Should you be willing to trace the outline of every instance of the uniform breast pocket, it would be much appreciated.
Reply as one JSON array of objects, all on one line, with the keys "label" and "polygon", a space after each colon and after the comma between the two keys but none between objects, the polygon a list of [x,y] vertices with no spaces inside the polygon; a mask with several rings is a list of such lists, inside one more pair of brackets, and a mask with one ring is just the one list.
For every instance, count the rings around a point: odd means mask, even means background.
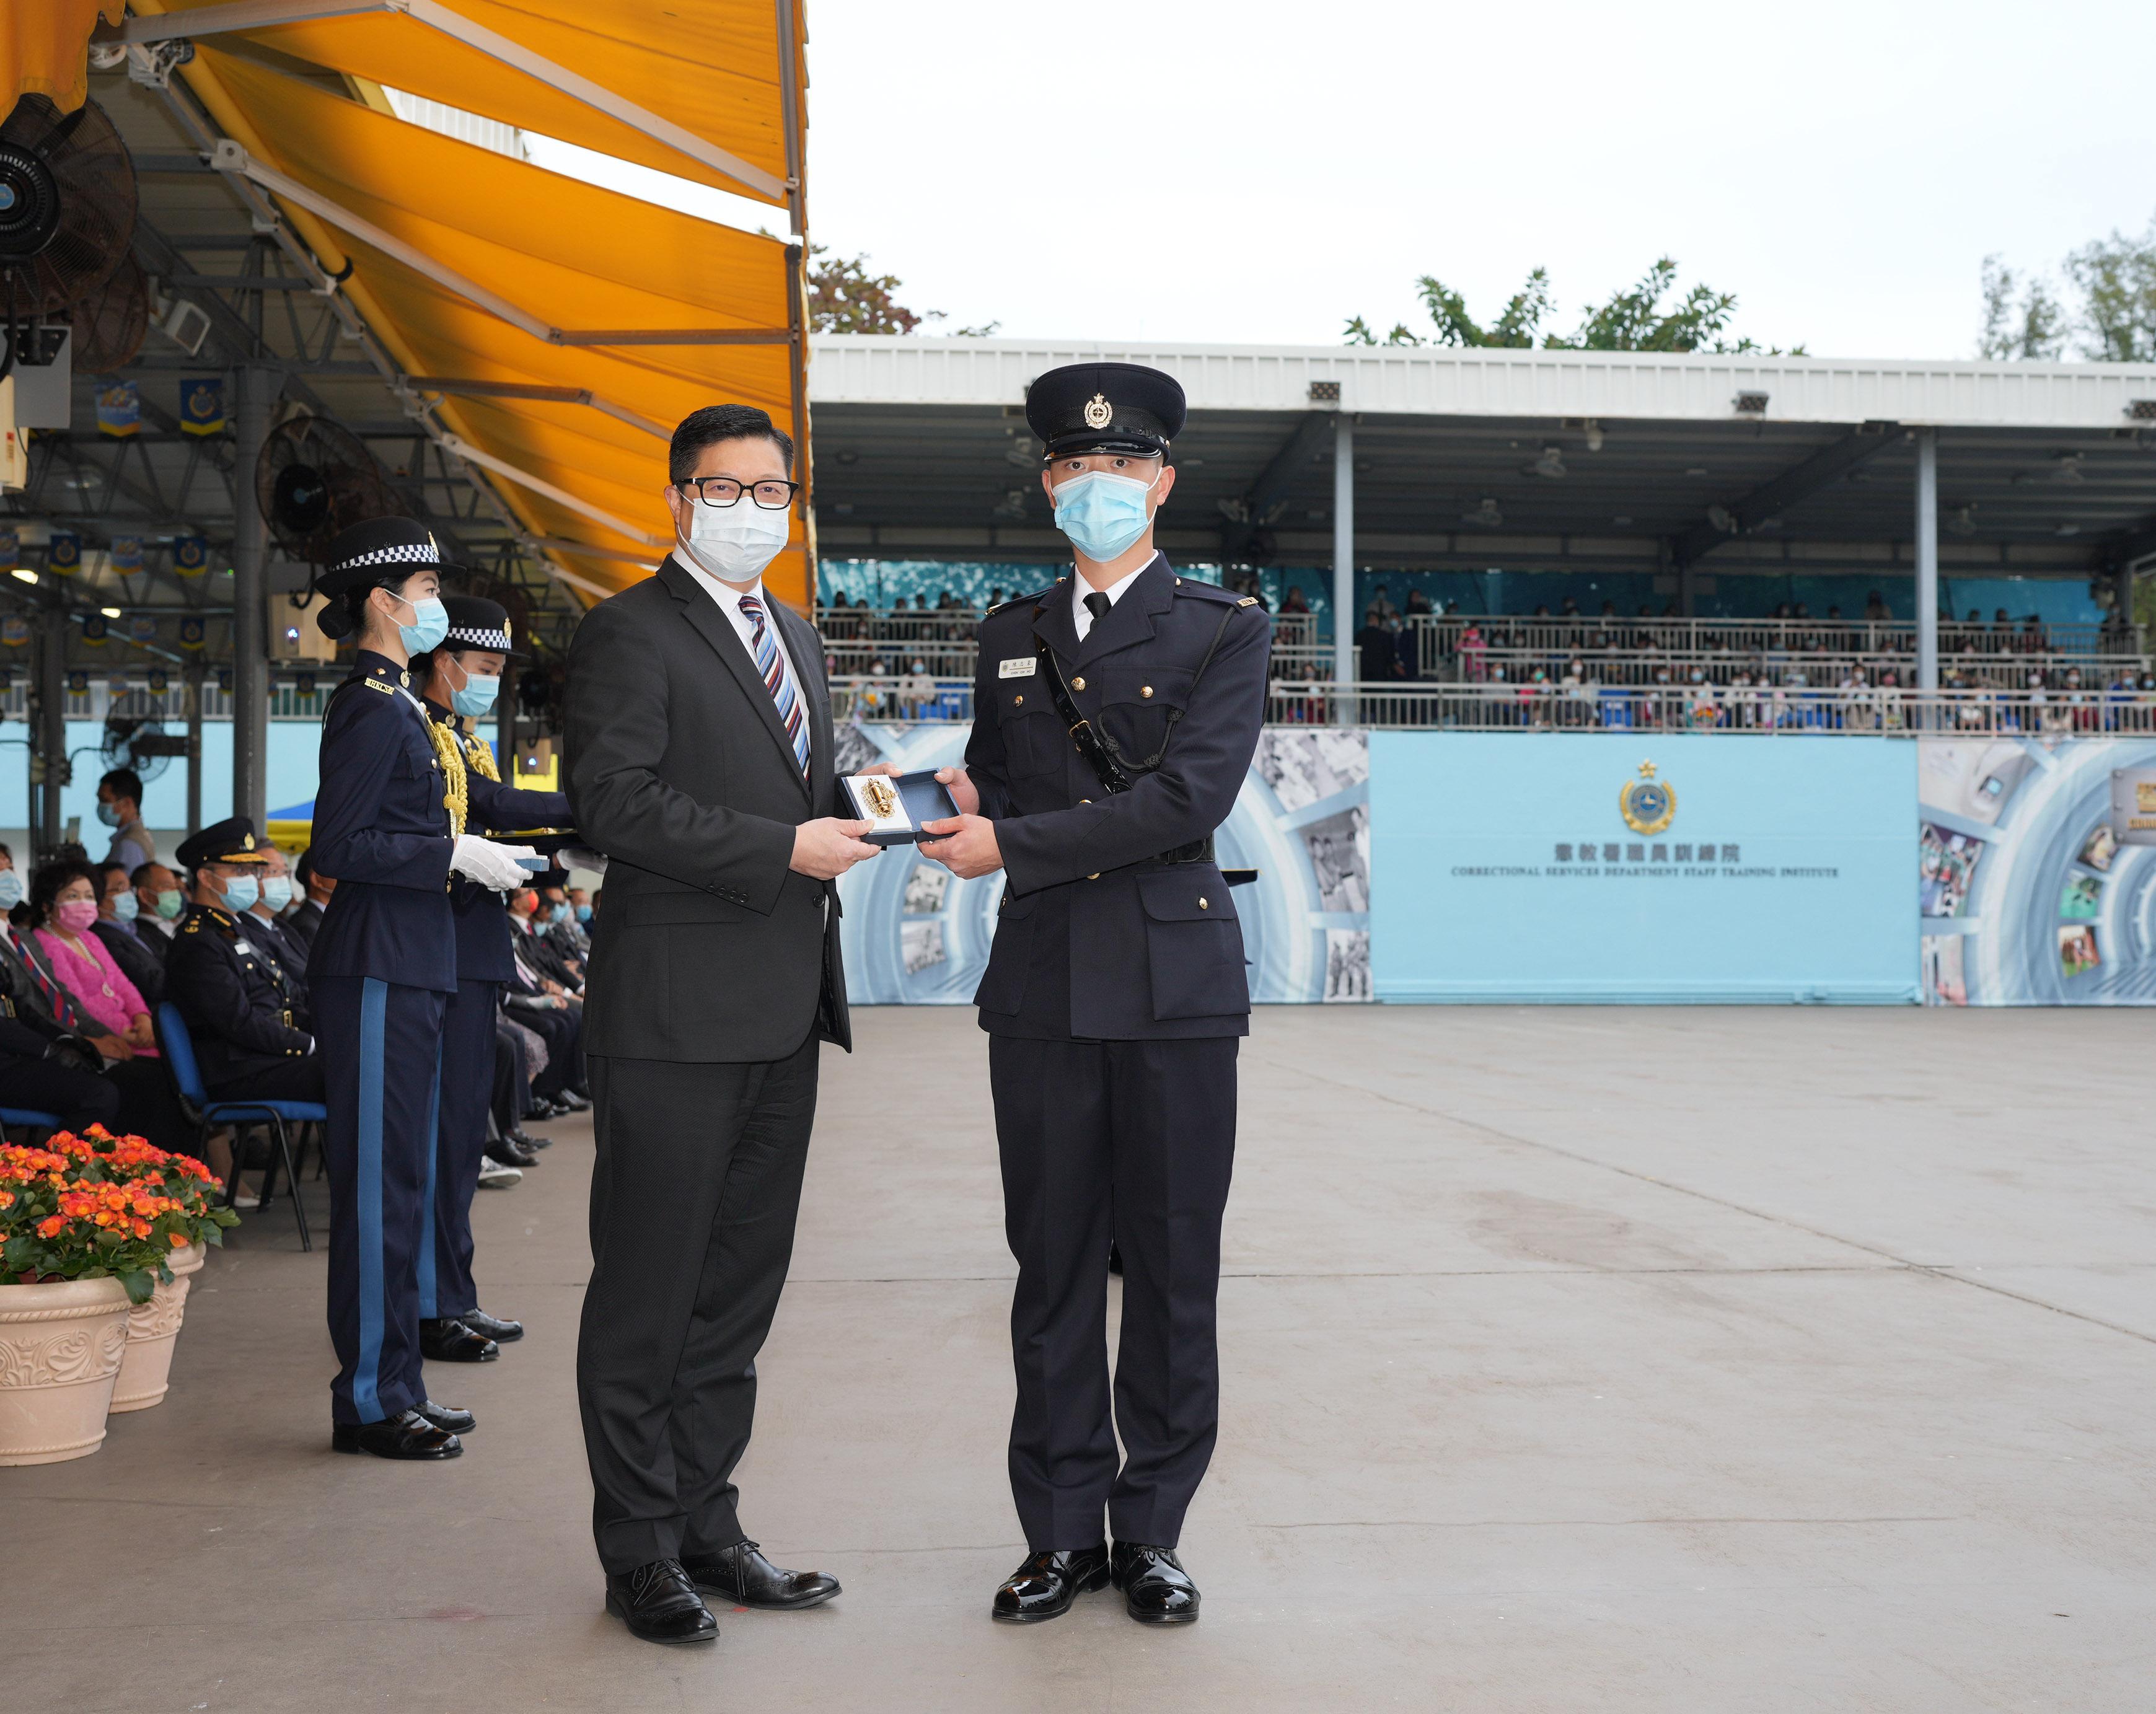
[{"label": "uniform breast pocket", "polygon": [[1014,779],[1054,772],[1063,766],[1071,745],[1067,729],[1055,711],[1039,677],[999,688],[998,724],[1011,775]]},{"label": "uniform breast pocket", "polygon": [[1193,675],[1184,669],[1117,667],[1101,670],[1095,675],[1101,699],[1097,719],[1103,731],[1113,739],[1127,762],[1145,762],[1163,750],[1172,728],[1172,711],[1179,712],[1186,705]]},{"label": "uniform breast pocket", "polygon": [[1154,1019],[1159,1020],[1240,1014],[1250,1010],[1243,942],[1230,894],[1218,869],[1208,864],[1189,864],[1137,876],[1137,887],[1145,916]]}]

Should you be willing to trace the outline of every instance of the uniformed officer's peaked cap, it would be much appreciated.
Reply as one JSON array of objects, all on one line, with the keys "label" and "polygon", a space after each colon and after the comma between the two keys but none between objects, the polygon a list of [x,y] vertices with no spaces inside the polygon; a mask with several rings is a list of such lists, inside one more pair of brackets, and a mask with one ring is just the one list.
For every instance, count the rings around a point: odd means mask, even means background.
[{"label": "uniformed officer's peaked cap", "polygon": [[451,649],[472,649],[519,656],[522,653],[513,647],[506,610],[501,604],[480,597],[449,593],[442,598],[449,624],[443,647]]},{"label": "uniformed officer's peaked cap", "polygon": [[444,559],[435,536],[423,525],[408,518],[386,517],[352,524],[331,539],[324,566],[316,577],[315,588],[332,598],[350,589],[385,582],[400,582],[410,573],[422,569],[452,570],[457,567]]},{"label": "uniformed officer's peaked cap", "polygon": [[250,819],[235,816],[207,828],[182,843],[175,854],[179,865],[190,871],[211,864],[259,864],[266,862],[266,842],[259,839]]},{"label": "uniformed officer's peaked cap", "polygon": [[1172,439],[1180,433],[1187,414],[1184,392],[1173,377],[1145,366],[1113,362],[1073,364],[1047,372],[1034,381],[1025,398],[1029,427],[1044,443],[1047,459],[1082,453],[1115,452],[1164,455]]}]

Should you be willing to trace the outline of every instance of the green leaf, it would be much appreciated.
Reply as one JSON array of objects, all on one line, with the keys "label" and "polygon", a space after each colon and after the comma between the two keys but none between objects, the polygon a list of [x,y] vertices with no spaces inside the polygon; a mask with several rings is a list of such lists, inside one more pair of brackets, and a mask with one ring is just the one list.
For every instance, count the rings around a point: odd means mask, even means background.
[{"label": "green leaf", "polygon": [[122,1272],[118,1275],[131,1303],[138,1305],[146,1302],[151,1298],[157,1281],[146,1271],[129,1270]]}]

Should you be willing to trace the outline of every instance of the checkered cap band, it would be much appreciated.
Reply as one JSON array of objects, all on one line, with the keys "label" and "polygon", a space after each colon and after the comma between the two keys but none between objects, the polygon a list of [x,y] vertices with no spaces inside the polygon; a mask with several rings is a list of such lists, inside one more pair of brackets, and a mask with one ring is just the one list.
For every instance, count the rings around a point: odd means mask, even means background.
[{"label": "checkered cap band", "polygon": [[331,570],[339,572],[381,565],[403,563],[438,565],[441,562],[438,550],[429,543],[403,543],[368,550],[337,562]]},{"label": "checkered cap band", "polygon": [[511,652],[512,644],[506,632],[500,629],[453,626],[446,632],[446,640],[483,650],[503,653]]}]

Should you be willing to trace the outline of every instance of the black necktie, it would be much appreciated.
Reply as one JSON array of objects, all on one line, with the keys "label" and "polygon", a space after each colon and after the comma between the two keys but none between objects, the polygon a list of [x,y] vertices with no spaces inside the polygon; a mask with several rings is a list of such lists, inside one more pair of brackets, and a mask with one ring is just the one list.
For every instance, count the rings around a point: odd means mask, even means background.
[{"label": "black necktie", "polygon": [[1094,624],[1097,625],[1106,618],[1111,608],[1111,603],[1110,597],[1105,593],[1096,591],[1087,593],[1083,598],[1083,603],[1092,616]]}]

